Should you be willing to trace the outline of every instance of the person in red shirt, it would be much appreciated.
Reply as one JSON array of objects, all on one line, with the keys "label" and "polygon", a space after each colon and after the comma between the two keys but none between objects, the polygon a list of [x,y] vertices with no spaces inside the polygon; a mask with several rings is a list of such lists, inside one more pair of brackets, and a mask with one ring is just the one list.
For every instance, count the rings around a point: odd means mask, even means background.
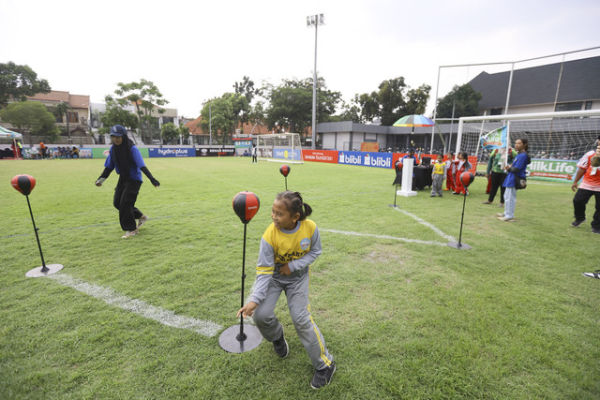
[{"label": "person in red shirt", "polygon": [[447,154],[446,169],[446,187],[445,191],[451,191],[449,190],[455,191],[455,184],[454,186],[455,179],[456,161],[452,159],[454,158],[454,154],[450,152]]},{"label": "person in red shirt", "polygon": [[[578,169],[571,188],[576,192],[573,200],[575,219],[571,225],[576,228],[586,220],[586,204],[593,195],[595,198],[595,211],[591,225],[593,233],[600,234],[600,135],[596,141],[597,149],[586,153],[579,161],[577,165]],[[577,182],[583,177],[581,184]]]},{"label": "person in red shirt", "polygon": [[460,176],[463,172],[467,171],[472,167],[468,161],[468,152],[460,152],[458,155],[458,162],[456,166],[455,179],[454,185],[455,187],[453,194],[468,194],[468,190],[464,186],[461,181]]}]

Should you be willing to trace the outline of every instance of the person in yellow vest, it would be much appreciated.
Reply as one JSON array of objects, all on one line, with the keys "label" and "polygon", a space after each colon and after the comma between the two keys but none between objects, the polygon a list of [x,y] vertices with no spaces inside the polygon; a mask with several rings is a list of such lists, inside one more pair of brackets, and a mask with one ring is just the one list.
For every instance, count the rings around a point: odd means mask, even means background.
[{"label": "person in yellow vest", "polygon": [[310,266],[321,253],[320,233],[314,221],[306,218],[312,214],[312,208],[305,203],[298,192],[286,191],[278,194],[273,204],[271,217],[273,221],[267,228],[262,237],[256,270],[257,274],[252,293],[247,302],[238,312],[238,316],[253,316],[256,325],[265,339],[273,343],[275,353],[283,359],[289,354],[289,347],[284,335],[283,327],[273,312],[282,291],[286,294],[289,311],[297,333],[310,358],[315,371],[310,384],[314,390],[329,384],[336,369],[335,363],[325,344],[324,339],[311,314],[308,296]]},{"label": "person in yellow vest", "polygon": [[433,164],[432,175],[432,189],[430,197],[442,197],[442,188],[444,179],[446,172],[446,164],[443,160],[443,154],[438,154],[436,160]]}]

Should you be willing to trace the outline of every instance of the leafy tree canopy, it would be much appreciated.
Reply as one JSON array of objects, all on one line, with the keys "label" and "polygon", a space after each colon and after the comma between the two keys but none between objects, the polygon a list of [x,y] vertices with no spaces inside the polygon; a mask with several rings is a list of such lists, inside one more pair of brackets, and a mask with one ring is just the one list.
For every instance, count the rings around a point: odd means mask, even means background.
[{"label": "leafy tree canopy", "polygon": [[405,82],[404,77],[399,77],[392,79],[385,80],[379,84],[378,91],[354,95],[353,104],[360,109],[358,116],[360,122],[368,122],[379,116],[382,125],[391,125],[402,116],[410,114],[420,114],[424,113],[431,86],[424,84],[415,89],[411,89]]},{"label": "leafy tree canopy", "polygon": [[21,131],[36,135],[42,135],[51,137],[55,137],[58,132],[55,122],[55,117],[42,103],[33,101],[13,102],[0,111],[0,118],[4,121],[8,122]]},{"label": "leafy tree canopy", "polygon": [[454,117],[459,118],[465,116],[473,116],[478,114],[479,110],[478,103],[482,97],[481,93],[477,92],[467,83],[461,86],[456,85],[446,96],[438,100],[436,115],[436,117],[443,118],[451,118],[452,116],[453,104],[454,106]]},{"label": "leafy tree canopy", "polygon": [[0,107],[7,105],[8,101],[12,99],[19,101],[25,101],[27,96],[32,96],[37,93],[48,93],[51,89],[46,79],[38,79],[36,74],[28,65],[18,65],[12,62],[0,63]]},{"label": "leafy tree canopy", "polygon": [[[266,111],[266,119],[269,127],[272,128],[277,125],[287,127],[287,131],[303,133],[312,123],[312,92],[313,81],[311,77],[303,80],[284,80],[282,84],[278,86],[267,86],[265,89],[269,103],[269,106]],[[323,122],[330,121],[335,113],[336,107],[341,100],[341,93],[327,89],[324,78],[319,78],[317,82],[317,122]]]}]

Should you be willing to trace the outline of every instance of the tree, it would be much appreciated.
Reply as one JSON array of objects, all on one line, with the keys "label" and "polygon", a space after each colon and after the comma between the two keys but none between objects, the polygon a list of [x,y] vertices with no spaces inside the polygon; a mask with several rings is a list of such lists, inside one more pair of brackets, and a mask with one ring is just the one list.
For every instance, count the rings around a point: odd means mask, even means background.
[{"label": "tree", "polygon": [[201,127],[204,132],[209,132],[212,125],[212,135],[216,142],[221,144],[225,144],[225,137],[233,132],[237,124],[239,116],[240,105],[243,101],[240,94],[230,93],[224,93],[221,97],[211,99],[204,103],[201,113]]},{"label": "tree", "polygon": [[[312,125],[312,78],[308,78],[304,80],[284,80],[280,86],[275,86],[269,85],[265,89],[269,103],[269,107],[266,112],[267,116],[266,119],[270,128],[277,126],[287,127],[288,131],[303,133]],[[319,78],[317,82],[318,91],[317,98],[317,122],[329,121],[336,110],[336,106],[341,100],[341,92],[327,90],[324,78]]]},{"label": "tree", "polygon": [[71,108],[69,104],[65,102],[61,102],[55,106],[55,115],[59,118],[61,123],[63,120],[63,116],[66,116],[66,128],[69,140],[69,144],[71,142],[71,138],[69,126],[68,110],[72,109]]},{"label": "tree", "polygon": [[362,122],[370,121],[379,116],[382,125],[391,125],[402,116],[410,114],[421,114],[424,112],[431,88],[429,85],[424,84],[416,89],[412,89],[405,83],[404,76],[392,79],[385,80],[379,84],[378,91],[356,95],[353,100],[354,104],[360,107],[360,118]]},{"label": "tree", "polygon": [[261,93],[260,89],[256,89],[254,86],[254,82],[248,77],[244,76],[241,82],[235,82],[233,86],[235,93],[245,98],[245,102],[241,97],[237,105],[237,111],[234,107],[234,114],[240,116],[236,121],[236,126],[238,125],[237,123],[238,119],[243,129],[243,124],[249,122],[252,111],[251,103],[255,95],[260,95]]},{"label": "tree", "polygon": [[477,92],[467,83],[461,86],[456,85],[446,96],[438,100],[436,115],[436,117],[443,118],[452,118],[453,103],[454,105],[454,117],[459,118],[465,116],[473,116],[478,114],[479,110],[478,103],[482,97],[481,93]]},{"label": "tree", "polygon": [[134,114],[126,110],[110,96],[106,96],[105,100],[106,104],[106,111],[101,115],[100,120],[103,126],[98,130],[102,134],[107,134],[109,131],[111,126],[119,124],[132,130],[138,129],[139,121],[138,117]]},{"label": "tree", "polygon": [[162,125],[161,130],[161,135],[164,141],[165,140],[168,144],[171,140],[179,138],[180,132],[178,128],[179,127],[176,127],[174,123],[169,122]]},{"label": "tree", "polygon": [[16,127],[18,130],[35,135],[40,135],[47,136],[51,139],[57,136],[58,130],[55,124],[55,118],[41,102],[25,101],[12,103],[8,105],[0,111],[0,118]]},{"label": "tree", "polygon": [[118,88],[114,92],[118,97],[114,100],[123,107],[133,104],[135,108],[140,130],[140,134],[144,137],[144,133],[151,136],[151,129],[152,125],[156,125],[156,117],[152,115],[154,109],[160,114],[164,113],[165,109],[160,106],[166,105],[168,101],[164,99],[162,94],[154,83],[141,78],[140,82],[134,82],[126,83],[118,82]]},{"label": "tree", "polygon": [[5,64],[0,62],[0,107],[7,105],[9,100],[13,99],[19,101],[25,101],[27,96],[32,96],[37,93],[48,93],[51,89],[46,79],[38,79],[36,74],[28,65],[17,65],[13,62],[9,62]]}]

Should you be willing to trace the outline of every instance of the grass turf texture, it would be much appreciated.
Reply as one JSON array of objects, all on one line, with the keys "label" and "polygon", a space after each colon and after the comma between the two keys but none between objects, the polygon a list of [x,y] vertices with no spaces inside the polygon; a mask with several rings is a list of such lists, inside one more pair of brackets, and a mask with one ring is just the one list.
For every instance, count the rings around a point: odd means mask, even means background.
[{"label": "grass turf texture", "polygon": [[[124,240],[112,202],[115,174],[99,189],[92,184],[102,170],[102,160],[0,161],[0,218],[3,227],[0,237],[0,399],[83,398],[169,399],[191,398],[216,399],[277,399],[281,398],[364,399],[404,398],[413,399],[519,399],[523,398],[592,399],[600,397],[599,281],[583,277],[580,272],[598,269],[599,237],[591,233],[587,222],[578,229],[571,228],[573,195],[567,184],[532,183],[518,194],[515,224],[497,221],[498,206],[483,206],[485,179],[476,178],[467,201],[463,240],[474,248],[465,252],[445,247],[322,232],[323,252],[310,272],[312,312],[339,367],[331,385],[316,393],[309,388],[312,366],[294,331],[283,296],[275,309],[289,335],[290,355],[284,360],[277,358],[268,342],[241,356],[221,351],[217,336],[209,338],[187,330],[172,328],[115,307],[46,278],[25,278],[27,270],[41,265],[25,198],[10,186],[11,177],[22,172],[33,175],[38,183],[30,197],[47,263],[63,263],[63,273],[183,315],[215,322],[226,328],[239,322],[234,315],[239,307],[243,226],[231,208],[231,199],[238,191],[249,190],[260,196],[261,210],[248,226],[246,295],[251,289],[260,236],[270,221],[270,210],[275,194],[285,188],[276,163],[251,164],[249,159],[226,158],[200,159],[147,159],[148,167],[163,185],[157,190],[145,181],[136,205],[151,218],[135,238]],[[288,187],[299,191],[314,210],[313,218],[321,228],[445,242],[434,232],[387,205],[393,201],[393,170],[313,163],[292,166]],[[463,197],[430,198],[427,190],[412,198],[397,197],[399,206],[440,228],[444,232],[457,238]]]}]

